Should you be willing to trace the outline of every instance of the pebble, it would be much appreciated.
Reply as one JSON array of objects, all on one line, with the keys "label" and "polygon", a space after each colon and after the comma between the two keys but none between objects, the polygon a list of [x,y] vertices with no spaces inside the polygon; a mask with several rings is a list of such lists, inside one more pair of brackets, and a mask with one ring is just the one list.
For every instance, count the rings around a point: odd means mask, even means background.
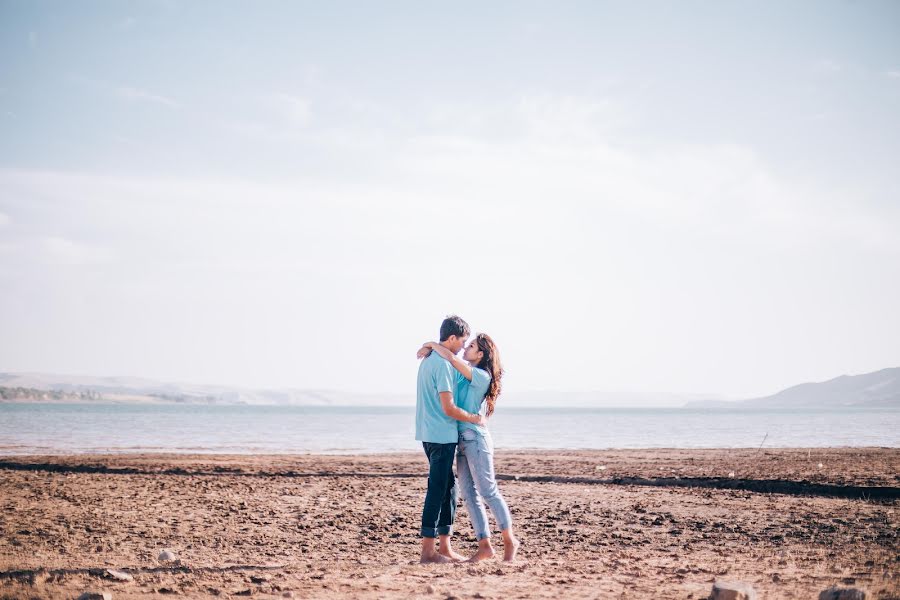
[{"label": "pebble", "polygon": [[756,600],[757,596],[755,590],[748,584],[740,582],[715,582],[708,600]]},{"label": "pebble", "polygon": [[428,594],[432,594],[436,591],[434,586],[429,584],[425,588],[425,593]]},{"label": "pebble", "polygon": [[105,572],[108,578],[113,579],[117,581],[128,582],[133,581],[133,576],[125,572],[111,569],[107,569]]},{"label": "pebble", "polygon": [[287,598],[294,598],[295,596],[294,592],[292,591],[286,591],[282,593],[282,597]]},{"label": "pebble", "polygon": [[833,586],[822,591],[818,596],[819,600],[865,600],[866,596],[865,591],[851,587],[844,588]]},{"label": "pebble", "polygon": [[78,597],[78,600],[112,600],[112,594],[109,592],[103,592],[91,591],[89,592],[85,592]]},{"label": "pebble", "polygon": [[164,562],[170,562],[176,560],[176,556],[174,552],[168,549],[164,549],[158,556],[158,560]]},{"label": "pebble", "polygon": [[600,465],[596,466],[596,468],[597,471],[602,471],[606,470],[606,466],[604,465]]}]

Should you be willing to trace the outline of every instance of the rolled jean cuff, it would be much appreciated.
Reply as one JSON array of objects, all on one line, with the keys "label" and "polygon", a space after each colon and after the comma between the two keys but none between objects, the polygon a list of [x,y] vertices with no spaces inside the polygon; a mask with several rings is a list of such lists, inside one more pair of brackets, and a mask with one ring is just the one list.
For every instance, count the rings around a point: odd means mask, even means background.
[{"label": "rolled jean cuff", "polygon": [[440,526],[436,529],[438,536],[445,535],[451,535],[452,533],[452,526]]},{"label": "rolled jean cuff", "polygon": [[426,538],[434,538],[438,537],[437,529],[433,528],[421,527],[421,537]]},{"label": "rolled jean cuff", "polygon": [[476,540],[479,541],[491,538],[490,533],[477,533],[476,536]]}]

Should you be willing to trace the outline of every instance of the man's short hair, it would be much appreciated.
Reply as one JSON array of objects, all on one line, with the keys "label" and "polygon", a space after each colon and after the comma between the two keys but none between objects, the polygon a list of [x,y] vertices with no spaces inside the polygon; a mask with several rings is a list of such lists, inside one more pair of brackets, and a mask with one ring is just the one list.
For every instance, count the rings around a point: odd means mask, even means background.
[{"label": "man's short hair", "polygon": [[440,330],[440,342],[446,341],[449,337],[454,335],[460,338],[467,338],[470,333],[469,325],[461,318],[455,315],[451,315],[443,320]]}]

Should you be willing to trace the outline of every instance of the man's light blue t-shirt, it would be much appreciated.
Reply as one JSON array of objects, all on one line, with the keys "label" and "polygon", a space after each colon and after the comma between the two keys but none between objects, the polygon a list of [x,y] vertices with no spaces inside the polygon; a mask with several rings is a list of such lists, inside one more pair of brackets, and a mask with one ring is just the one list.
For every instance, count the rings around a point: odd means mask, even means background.
[{"label": "man's light blue t-shirt", "polygon": [[436,352],[432,352],[429,356],[423,359],[419,367],[417,383],[416,428],[416,440],[433,443],[458,443],[457,421],[444,413],[440,399],[439,392],[452,392],[455,397],[457,393],[456,385],[455,369]]},{"label": "man's light blue t-shirt", "polygon": [[[484,398],[488,391],[492,376],[485,370],[473,366],[471,382],[457,372],[457,397],[456,404],[462,409],[470,413],[486,415],[486,405]],[[457,425],[460,431],[464,429],[471,429],[483,435],[487,432],[486,427],[461,421],[456,421]]]}]

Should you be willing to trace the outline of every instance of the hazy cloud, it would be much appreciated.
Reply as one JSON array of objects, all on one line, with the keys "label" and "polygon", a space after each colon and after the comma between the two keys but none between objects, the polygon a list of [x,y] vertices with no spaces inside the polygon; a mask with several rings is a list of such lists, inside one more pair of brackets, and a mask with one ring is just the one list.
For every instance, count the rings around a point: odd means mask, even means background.
[{"label": "hazy cloud", "polygon": [[137,19],[132,16],[127,16],[115,22],[114,28],[124,31],[132,29],[137,23]]},{"label": "hazy cloud", "polygon": [[137,88],[128,86],[120,86],[115,89],[118,96],[129,100],[142,101],[153,103],[171,108],[176,108],[180,105],[173,99]]},{"label": "hazy cloud", "polygon": [[245,137],[264,142],[289,142],[300,138],[313,139],[308,135],[312,120],[312,102],[308,98],[285,93],[270,93],[256,96],[250,99],[242,112],[238,112],[236,118],[231,118],[222,124],[224,128]]},{"label": "hazy cloud", "polygon": [[58,236],[46,236],[39,239],[38,247],[42,253],[42,257],[52,264],[75,265],[83,265],[107,261],[111,257],[107,251],[95,245],[78,242]]},{"label": "hazy cloud", "polygon": [[820,59],[813,64],[813,72],[821,74],[832,74],[840,72],[843,70],[843,65],[838,61],[830,59]]},{"label": "hazy cloud", "polygon": [[545,137],[570,137],[577,138],[589,135],[601,135],[626,123],[625,111],[619,104],[607,99],[595,99],[580,97],[546,94],[525,96],[519,102],[516,110],[530,134]]},{"label": "hazy cloud", "polygon": [[292,127],[296,127],[303,128],[310,124],[312,114],[310,101],[305,98],[293,95],[282,93],[276,93],[262,97],[262,103],[274,112],[283,122]]}]

